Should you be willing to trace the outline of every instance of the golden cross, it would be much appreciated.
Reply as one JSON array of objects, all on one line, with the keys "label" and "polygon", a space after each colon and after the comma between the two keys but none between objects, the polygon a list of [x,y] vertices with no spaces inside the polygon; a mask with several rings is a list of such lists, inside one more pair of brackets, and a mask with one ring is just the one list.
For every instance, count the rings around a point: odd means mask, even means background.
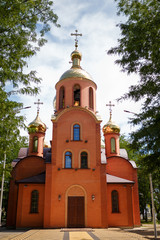
[{"label": "golden cross", "polygon": [[82,34],[79,34],[77,29],[76,31],[75,29],[75,33],[71,33],[71,36],[76,36],[75,41],[75,45],[76,51],[78,46],[78,41],[77,37],[80,36],[82,36]]},{"label": "golden cross", "polygon": [[112,107],[116,106],[110,102],[112,101],[110,101],[108,102],[110,103],[105,105],[108,106],[110,111],[110,118],[111,120],[112,112]]},{"label": "golden cross", "polygon": [[39,113],[40,107],[39,105],[44,103],[39,101],[41,100],[39,98],[37,102],[34,102],[34,104],[37,104],[37,115]]}]

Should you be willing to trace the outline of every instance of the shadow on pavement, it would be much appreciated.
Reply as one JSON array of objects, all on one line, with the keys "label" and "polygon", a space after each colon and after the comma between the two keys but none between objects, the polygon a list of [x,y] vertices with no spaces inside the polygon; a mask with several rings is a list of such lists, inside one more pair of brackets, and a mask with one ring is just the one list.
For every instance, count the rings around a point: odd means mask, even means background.
[{"label": "shadow on pavement", "polygon": [[[147,239],[153,240],[154,238],[154,232],[153,228],[148,228],[144,229],[146,228],[143,228],[139,229],[125,229],[126,232],[130,232],[138,234],[146,238]],[[160,229],[158,229],[157,232],[157,240],[160,240]]]}]

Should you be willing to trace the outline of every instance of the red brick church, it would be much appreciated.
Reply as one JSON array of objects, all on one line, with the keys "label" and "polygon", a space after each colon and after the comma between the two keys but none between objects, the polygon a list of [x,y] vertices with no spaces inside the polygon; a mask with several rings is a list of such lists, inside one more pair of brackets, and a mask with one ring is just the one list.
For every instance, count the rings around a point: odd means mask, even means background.
[{"label": "red brick church", "polygon": [[100,129],[101,121],[96,113],[96,92],[97,86],[90,75],[81,67],[81,54],[77,49],[77,31],[76,34],[75,49],[71,54],[72,68],[63,73],[56,85],[56,109],[54,114],[51,119],[53,125],[51,147],[44,147],[44,142],[46,126],[40,119],[38,110],[35,120],[29,124],[28,128],[29,138],[29,148],[20,148],[19,157],[12,162],[13,167],[9,195],[7,221],[7,226],[19,228],[24,227],[52,228],[71,227],[86,227],[97,228],[118,227],[132,227],[140,225],[139,200],[138,193],[137,170],[136,164],[128,159],[127,152],[123,149],[119,149],[119,136],[120,129],[112,120],[111,114],[108,122],[103,126],[103,130],[105,141],[105,148],[101,148],[101,136]]}]

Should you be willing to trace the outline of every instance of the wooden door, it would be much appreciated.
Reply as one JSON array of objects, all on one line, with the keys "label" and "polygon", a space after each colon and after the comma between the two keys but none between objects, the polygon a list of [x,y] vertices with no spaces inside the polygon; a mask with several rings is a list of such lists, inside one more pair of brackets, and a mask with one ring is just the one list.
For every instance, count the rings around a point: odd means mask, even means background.
[{"label": "wooden door", "polygon": [[75,227],[73,228],[79,227],[83,227],[85,226],[84,221],[84,197],[68,197],[68,227]]}]

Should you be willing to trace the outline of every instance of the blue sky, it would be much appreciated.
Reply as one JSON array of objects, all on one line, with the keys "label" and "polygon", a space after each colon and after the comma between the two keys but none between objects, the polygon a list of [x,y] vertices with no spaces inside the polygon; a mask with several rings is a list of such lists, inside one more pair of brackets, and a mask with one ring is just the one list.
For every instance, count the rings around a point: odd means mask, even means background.
[{"label": "blue sky", "polygon": [[[59,17],[58,23],[61,25],[61,28],[51,27],[51,31],[47,36],[48,42],[36,55],[28,61],[28,70],[36,70],[38,74],[43,80],[40,86],[41,90],[40,94],[36,97],[30,96],[20,96],[19,100],[23,102],[25,106],[31,105],[33,107],[22,112],[26,117],[26,124],[29,124],[36,116],[36,107],[34,103],[39,97],[43,104],[40,109],[40,116],[42,121],[47,125],[46,139],[49,143],[52,137],[52,131],[51,116],[53,113],[53,100],[55,96],[55,85],[63,73],[71,67],[69,63],[71,53],[74,49],[74,37],[70,36],[77,28],[78,32],[83,34],[83,36],[79,38],[79,50],[82,54],[81,67],[90,74],[97,85],[97,110],[103,121],[101,127],[109,120],[109,109],[105,106],[110,100],[116,105],[113,109],[113,121],[119,125],[121,129],[121,134],[127,134],[134,129],[128,123],[128,118],[131,116],[124,112],[124,108],[133,112],[138,112],[140,108],[140,103],[137,104],[130,101],[125,101],[117,104],[116,99],[123,95],[128,89],[131,84],[136,84],[138,77],[134,74],[130,76],[124,73],[122,73],[120,67],[114,64],[114,62],[118,57],[107,55],[106,51],[112,47],[117,46],[117,40],[120,36],[120,32],[116,24],[125,19],[116,15],[116,3],[112,0],[80,0],[54,0],[54,11]],[[28,134],[23,131],[22,132],[23,135]]]}]

